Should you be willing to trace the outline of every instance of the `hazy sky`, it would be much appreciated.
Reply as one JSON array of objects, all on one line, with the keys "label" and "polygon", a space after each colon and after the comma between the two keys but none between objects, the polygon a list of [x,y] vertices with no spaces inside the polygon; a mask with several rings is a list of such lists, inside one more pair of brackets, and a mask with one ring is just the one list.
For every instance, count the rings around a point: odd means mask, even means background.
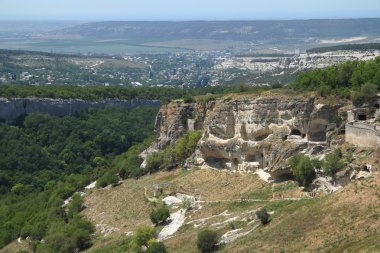
[{"label": "hazy sky", "polygon": [[370,17],[380,17],[380,0],[0,0],[0,19],[45,20],[67,19],[68,20],[186,20],[199,19],[203,20],[244,19],[296,19],[319,18],[347,18]]}]

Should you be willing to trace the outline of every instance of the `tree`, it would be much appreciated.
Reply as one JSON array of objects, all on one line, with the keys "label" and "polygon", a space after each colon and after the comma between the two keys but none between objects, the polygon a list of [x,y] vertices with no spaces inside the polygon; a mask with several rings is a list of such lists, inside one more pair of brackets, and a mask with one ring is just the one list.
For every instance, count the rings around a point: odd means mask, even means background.
[{"label": "tree", "polygon": [[137,229],[134,233],[131,242],[131,249],[135,252],[141,252],[141,248],[142,246],[149,247],[149,246],[148,242],[152,239],[154,239],[156,235],[156,232],[154,228],[149,226],[144,225],[137,228]]},{"label": "tree", "polygon": [[217,248],[218,240],[218,236],[216,232],[208,229],[205,229],[198,233],[197,240],[197,246],[199,250],[203,253],[212,252],[216,250]]},{"label": "tree", "polygon": [[337,149],[332,152],[326,155],[324,160],[322,164],[322,167],[325,174],[329,176],[333,176],[340,170],[344,167],[344,165],[342,161],[342,153],[340,149]]},{"label": "tree", "polygon": [[267,225],[265,224],[269,223],[269,216],[270,216],[265,208],[263,208],[258,211],[256,211],[256,215],[260,220],[262,224],[263,225]]},{"label": "tree", "polygon": [[170,217],[170,213],[169,209],[165,204],[161,204],[158,208],[153,209],[151,213],[150,214],[150,218],[152,222],[156,225],[162,224],[163,223]]},{"label": "tree", "polygon": [[68,216],[72,218],[75,216],[73,215],[80,213],[83,209],[83,200],[79,193],[75,193],[72,197],[72,198],[68,205]]},{"label": "tree", "polygon": [[151,239],[148,243],[148,247],[146,251],[146,253],[166,253],[168,252],[166,247],[164,243],[163,242]]},{"label": "tree", "polygon": [[186,103],[193,103],[196,101],[193,99],[194,98],[189,95],[186,95],[183,100],[185,104]]},{"label": "tree", "polygon": [[316,174],[314,169],[313,164],[310,158],[304,155],[298,154],[296,154],[290,158],[288,162],[295,177],[300,186],[308,187],[311,183],[316,177]]},{"label": "tree", "polygon": [[119,179],[116,174],[115,174],[111,172],[107,172],[101,177],[97,180],[96,185],[98,188],[102,188],[107,186],[111,184],[116,184],[119,180]]}]

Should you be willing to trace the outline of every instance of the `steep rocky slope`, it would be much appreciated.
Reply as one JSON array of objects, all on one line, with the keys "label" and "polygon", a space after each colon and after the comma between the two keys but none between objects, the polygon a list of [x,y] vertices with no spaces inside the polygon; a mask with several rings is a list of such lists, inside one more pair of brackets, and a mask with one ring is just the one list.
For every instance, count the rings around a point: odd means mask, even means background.
[{"label": "steep rocky slope", "polygon": [[13,122],[19,118],[31,113],[45,113],[54,116],[58,116],[75,115],[87,109],[92,108],[98,109],[103,108],[108,105],[113,105],[131,109],[143,105],[147,105],[155,107],[160,107],[160,101],[140,99],[128,100],[109,99],[101,101],[92,101],[77,99],[62,99],[40,98],[32,98],[14,98],[10,99],[4,98],[0,98],[0,120],[3,120],[7,122]]},{"label": "steep rocky slope", "polygon": [[259,96],[247,95],[232,96],[206,103],[185,103],[181,101],[175,101],[162,107],[157,117],[155,127],[157,138],[152,147],[154,149],[162,149],[175,142],[184,132],[202,128],[203,133],[202,137],[193,156],[187,162],[193,166],[206,166],[219,169],[226,169],[236,171],[254,171],[258,169],[264,169],[274,177],[278,177],[289,173],[286,163],[287,159],[294,154],[300,152],[314,154],[321,154],[329,147],[329,134],[336,129],[341,121],[338,108],[343,107],[343,103],[330,104],[325,101],[311,97],[307,97],[267,93]]}]

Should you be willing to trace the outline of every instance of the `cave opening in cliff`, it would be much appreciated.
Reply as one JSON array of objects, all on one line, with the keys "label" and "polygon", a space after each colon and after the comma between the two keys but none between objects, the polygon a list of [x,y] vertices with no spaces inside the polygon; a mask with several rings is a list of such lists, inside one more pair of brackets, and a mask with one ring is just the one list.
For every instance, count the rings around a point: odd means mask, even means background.
[{"label": "cave opening in cliff", "polygon": [[296,129],[292,129],[290,133],[290,135],[293,135],[302,136],[302,134],[300,130]]},{"label": "cave opening in cliff", "polygon": [[375,109],[380,109],[380,104],[378,103],[377,103],[374,105]]},{"label": "cave opening in cliff", "polygon": [[365,114],[358,114],[358,120],[361,121],[366,121],[367,119],[367,115]]}]

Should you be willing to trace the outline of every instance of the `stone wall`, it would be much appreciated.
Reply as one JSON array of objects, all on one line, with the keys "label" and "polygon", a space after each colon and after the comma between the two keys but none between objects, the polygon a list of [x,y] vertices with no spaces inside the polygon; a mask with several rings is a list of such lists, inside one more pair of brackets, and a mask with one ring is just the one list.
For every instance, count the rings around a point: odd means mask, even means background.
[{"label": "stone wall", "polygon": [[101,101],[92,101],[77,99],[61,99],[39,98],[14,98],[10,99],[4,98],[0,98],[0,120],[8,122],[13,122],[19,118],[32,113],[45,113],[54,116],[60,116],[75,115],[90,108],[101,109],[108,105],[120,106],[124,108],[132,109],[139,106],[147,105],[159,108],[161,104],[160,101],[155,100],[137,99],[127,100],[109,99]]},{"label": "stone wall", "polygon": [[375,126],[364,123],[352,122],[346,124],[345,129],[345,141],[352,144],[362,147],[369,147],[376,148],[380,146],[380,131],[376,130]]}]

